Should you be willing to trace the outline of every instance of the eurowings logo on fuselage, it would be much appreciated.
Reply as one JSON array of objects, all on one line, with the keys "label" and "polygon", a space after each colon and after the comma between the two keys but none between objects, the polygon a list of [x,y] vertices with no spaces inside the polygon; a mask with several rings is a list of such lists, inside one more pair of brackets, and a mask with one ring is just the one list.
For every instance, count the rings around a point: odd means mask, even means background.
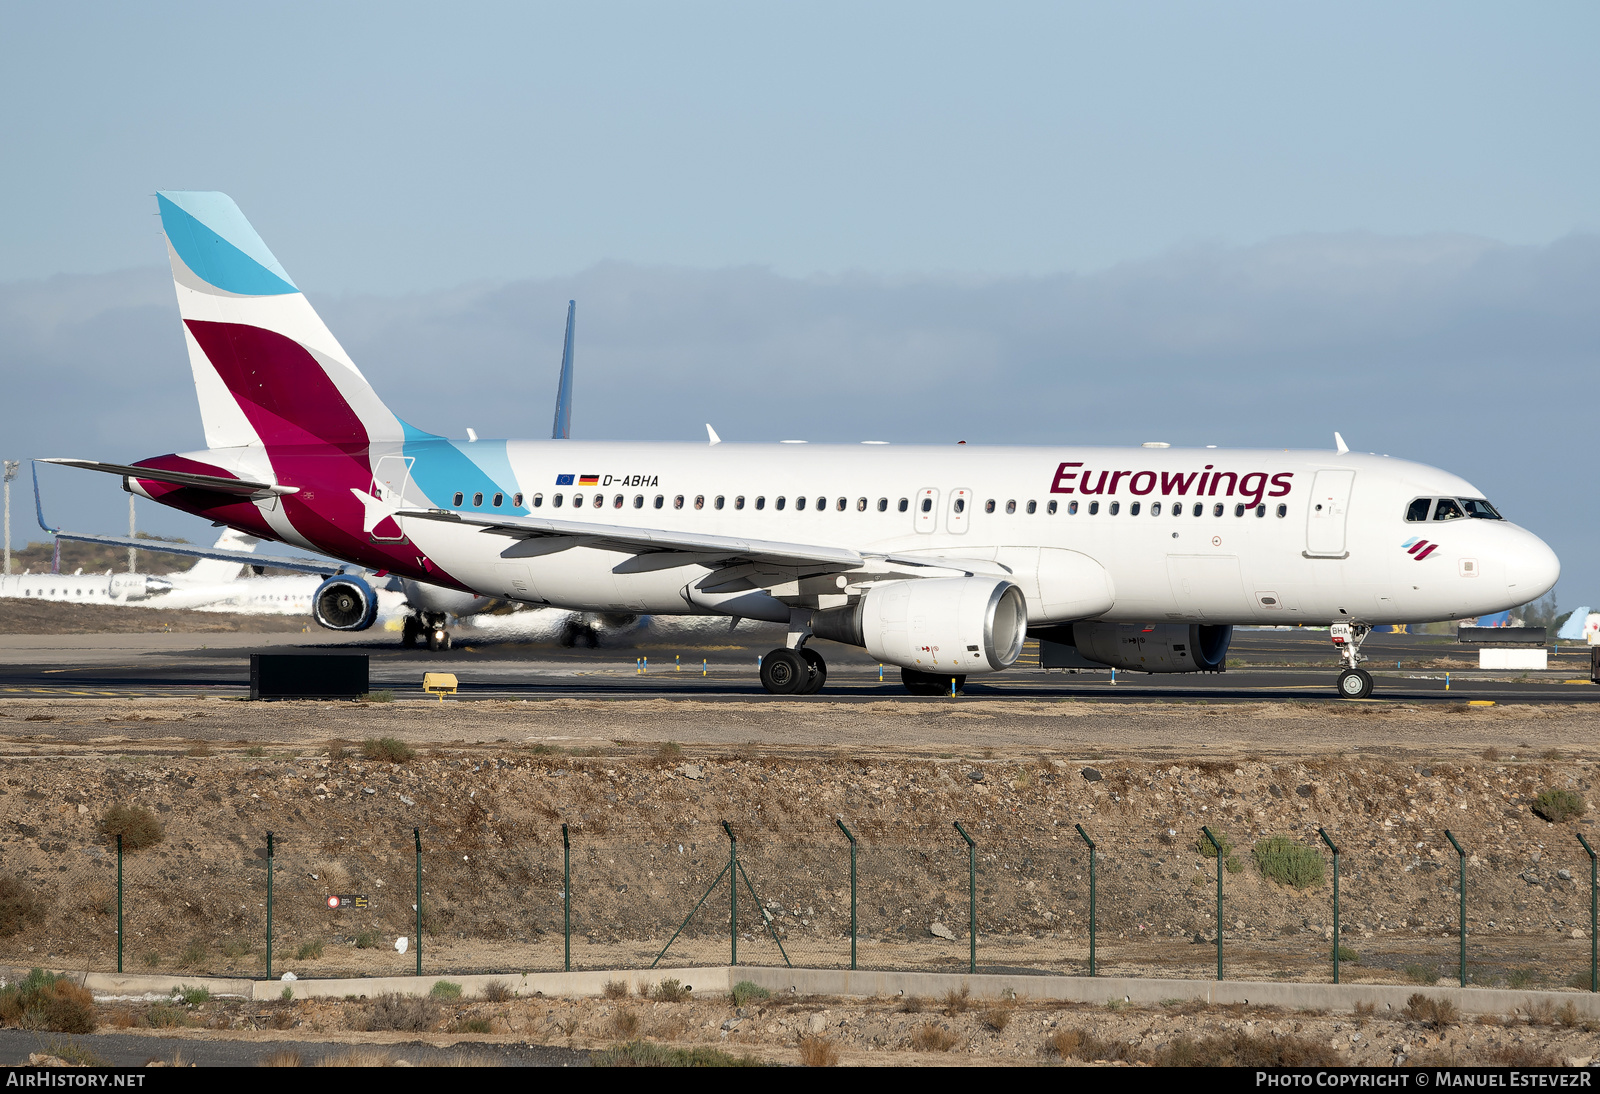
[{"label": "eurowings logo on fuselage", "polygon": [[1419,561],[1426,558],[1438,548],[1439,544],[1420,538],[1414,537],[1402,544],[1403,549],[1413,556],[1414,560]]}]

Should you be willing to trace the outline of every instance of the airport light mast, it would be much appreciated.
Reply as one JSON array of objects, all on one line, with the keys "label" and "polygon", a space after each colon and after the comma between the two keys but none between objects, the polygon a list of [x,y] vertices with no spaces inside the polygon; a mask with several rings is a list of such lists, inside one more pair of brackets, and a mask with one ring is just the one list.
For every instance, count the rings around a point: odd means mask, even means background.
[{"label": "airport light mast", "polygon": [[11,548],[11,484],[18,472],[20,465],[20,460],[4,460],[4,573],[9,576],[12,571]]}]

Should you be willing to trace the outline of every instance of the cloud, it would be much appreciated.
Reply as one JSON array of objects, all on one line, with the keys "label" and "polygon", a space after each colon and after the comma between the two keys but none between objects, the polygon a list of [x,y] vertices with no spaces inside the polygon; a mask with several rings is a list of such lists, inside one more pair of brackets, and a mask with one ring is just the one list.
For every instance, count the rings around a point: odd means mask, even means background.
[{"label": "cloud", "polygon": [[[1600,350],[1600,236],[1574,235],[1544,246],[1513,246],[1473,237],[1344,234],[1288,237],[1251,247],[1192,246],[1089,274],[999,278],[842,276],[792,279],[755,266],[704,270],[605,263],[569,278],[482,284],[408,296],[310,295],[330,326],[396,412],[423,427],[460,436],[471,425],[483,436],[547,436],[567,299],[578,299],[575,434],[581,437],[700,440],[707,420],[728,440],[862,440],[1128,444],[1148,440],[1271,447],[1329,447],[1336,428],[1356,447],[1432,462],[1468,477],[1517,520],[1549,538],[1566,563],[1562,600],[1600,595],[1586,467]],[[0,285],[0,351],[7,363],[8,394],[0,419],[12,457],[66,452],[123,459],[202,445],[168,276],[161,270]],[[101,528],[115,524],[101,497],[98,513],[62,500],[62,513]]]}]

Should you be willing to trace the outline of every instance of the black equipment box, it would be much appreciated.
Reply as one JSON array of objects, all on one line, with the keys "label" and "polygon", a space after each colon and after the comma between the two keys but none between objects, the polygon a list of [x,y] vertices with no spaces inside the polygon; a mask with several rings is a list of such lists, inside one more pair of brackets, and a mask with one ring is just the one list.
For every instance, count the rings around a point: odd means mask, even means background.
[{"label": "black equipment box", "polygon": [[339,654],[252,654],[250,665],[250,700],[293,699],[358,699],[369,692],[369,660],[367,655]]},{"label": "black equipment box", "polygon": [[1459,644],[1487,644],[1497,646],[1516,646],[1520,645],[1539,646],[1548,644],[1547,629],[1543,627],[1459,627],[1457,634]]}]

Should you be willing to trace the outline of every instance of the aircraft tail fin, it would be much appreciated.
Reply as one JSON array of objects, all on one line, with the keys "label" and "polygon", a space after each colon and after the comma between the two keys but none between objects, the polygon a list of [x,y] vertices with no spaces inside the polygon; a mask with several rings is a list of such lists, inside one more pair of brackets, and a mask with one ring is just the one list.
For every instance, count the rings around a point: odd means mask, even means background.
[{"label": "aircraft tail fin", "polygon": [[569,439],[572,396],[575,319],[575,301],[569,301],[562,361],[552,434],[552,439]]},{"label": "aircraft tail fin", "polygon": [[216,192],[164,191],[157,196],[208,447],[301,445],[356,450],[376,441],[399,441],[403,435],[398,419],[388,410],[229,195]]},{"label": "aircraft tail fin", "polygon": [[1556,637],[1560,640],[1579,641],[1584,639],[1587,619],[1592,610],[1589,606],[1580,606],[1569,615],[1567,621],[1560,629]]},{"label": "aircraft tail fin", "polygon": [[[245,566],[240,561],[214,557],[199,559],[188,571],[187,576],[194,584],[219,584],[238,580]],[[224,530],[213,548],[219,550],[253,552],[262,540],[230,528]]]}]

